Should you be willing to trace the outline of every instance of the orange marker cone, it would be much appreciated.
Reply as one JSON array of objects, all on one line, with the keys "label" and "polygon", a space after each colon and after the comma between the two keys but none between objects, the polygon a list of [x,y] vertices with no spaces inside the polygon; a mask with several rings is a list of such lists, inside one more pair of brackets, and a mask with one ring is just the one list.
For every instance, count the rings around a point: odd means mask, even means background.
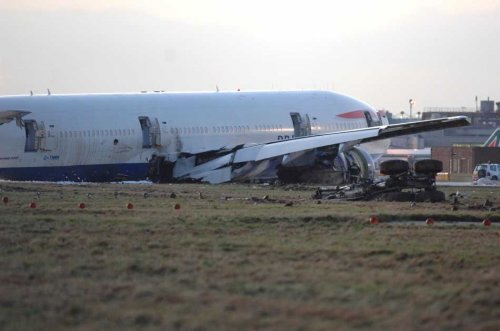
[{"label": "orange marker cone", "polygon": [[374,216],[370,216],[369,220],[370,224],[379,224],[380,220],[378,216],[372,215]]},{"label": "orange marker cone", "polygon": [[425,222],[427,225],[433,225],[435,222],[436,221],[432,218],[427,218]]},{"label": "orange marker cone", "polygon": [[133,204],[129,202],[126,206],[128,210],[129,209],[130,210],[134,208],[134,205]]},{"label": "orange marker cone", "polygon": [[37,204],[35,202],[31,202],[29,205],[29,207],[33,209],[36,208],[37,208]]},{"label": "orange marker cone", "polygon": [[491,226],[492,222],[490,219],[484,219],[482,223],[483,223],[484,226]]},{"label": "orange marker cone", "polygon": [[2,200],[4,204],[7,204],[9,200],[8,197],[3,197]]},{"label": "orange marker cone", "polygon": [[86,206],[85,203],[81,203],[77,206],[81,209],[85,209]]}]

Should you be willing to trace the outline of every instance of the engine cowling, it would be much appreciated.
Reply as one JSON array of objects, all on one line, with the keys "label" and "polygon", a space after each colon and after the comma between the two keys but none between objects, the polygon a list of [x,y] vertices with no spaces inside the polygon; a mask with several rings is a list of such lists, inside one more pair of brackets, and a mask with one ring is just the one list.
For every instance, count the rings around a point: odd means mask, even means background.
[{"label": "engine cowling", "polygon": [[288,183],[298,182],[317,183],[335,185],[339,185],[361,181],[367,179],[373,179],[375,175],[375,162],[369,153],[364,149],[360,147],[354,147],[347,151],[339,153],[336,151],[316,151],[315,162],[311,162],[311,157],[309,160],[310,165],[303,166],[289,165],[280,167],[277,174],[279,179],[283,182]]},{"label": "engine cowling", "polygon": [[346,180],[349,182],[355,182],[368,179],[373,180],[375,176],[375,163],[373,159],[369,153],[364,149],[360,147],[353,147],[352,149],[343,153],[345,158],[347,162],[347,176]]}]

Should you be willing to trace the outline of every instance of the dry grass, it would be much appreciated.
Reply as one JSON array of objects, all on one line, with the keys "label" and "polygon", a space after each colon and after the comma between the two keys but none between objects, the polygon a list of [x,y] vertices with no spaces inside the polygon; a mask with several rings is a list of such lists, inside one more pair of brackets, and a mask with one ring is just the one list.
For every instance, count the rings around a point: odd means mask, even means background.
[{"label": "dry grass", "polygon": [[[407,330],[500,330],[500,231],[498,225],[484,227],[480,224],[443,225],[438,221],[447,219],[479,221],[488,216],[499,223],[500,213],[496,211],[468,210],[451,211],[448,204],[420,204],[413,208],[407,203],[363,202],[324,202],[320,204],[310,198],[312,191],[241,185],[79,185],[25,184],[2,182],[0,196],[8,196],[9,202],[0,206],[0,330],[123,329],[210,330],[384,330],[388,329]],[[493,188],[468,188],[471,204],[481,204],[487,196],[500,206],[500,190]],[[439,222],[432,227],[389,222],[395,220],[422,220],[431,215]],[[365,222],[371,214],[381,215],[382,223],[375,226]],[[30,201],[37,201],[38,209],[27,208]],[[88,206],[81,210],[76,206],[83,201]],[[125,207],[128,202],[134,203],[134,210]],[[172,208],[178,202],[180,210]],[[177,198],[169,198],[174,191]]]}]

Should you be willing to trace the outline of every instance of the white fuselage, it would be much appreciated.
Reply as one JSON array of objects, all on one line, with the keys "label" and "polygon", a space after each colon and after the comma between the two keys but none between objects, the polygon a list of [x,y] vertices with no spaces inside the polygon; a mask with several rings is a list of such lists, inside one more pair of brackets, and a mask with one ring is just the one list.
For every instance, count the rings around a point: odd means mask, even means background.
[{"label": "white fuselage", "polygon": [[[152,155],[162,155],[173,163],[182,155],[194,154],[233,148],[238,145],[263,143],[292,138],[296,136],[350,130],[383,124],[372,107],[351,97],[331,92],[311,91],[293,92],[142,93],[130,94],[57,95],[0,97],[0,111],[26,111],[30,113],[22,117],[22,124],[11,121],[0,126],[0,179],[33,179],[44,180],[44,175],[49,180],[92,180],[81,167],[90,166],[97,175],[100,166],[107,166],[107,174],[99,174],[97,180],[113,180],[117,175],[109,172],[123,173],[124,178],[137,179],[145,178],[144,170]],[[379,149],[386,147],[386,141],[378,145]]]}]

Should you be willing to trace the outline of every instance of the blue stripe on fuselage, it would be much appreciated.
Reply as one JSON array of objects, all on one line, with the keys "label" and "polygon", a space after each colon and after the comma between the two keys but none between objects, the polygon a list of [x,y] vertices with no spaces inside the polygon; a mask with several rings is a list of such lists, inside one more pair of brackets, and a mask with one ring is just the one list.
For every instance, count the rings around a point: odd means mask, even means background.
[{"label": "blue stripe on fuselage", "polygon": [[99,182],[106,182],[128,180],[142,180],[146,179],[148,168],[148,163],[135,163],[133,164],[124,163],[120,164],[83,165],[71,166],[45,167],[0,168],[0,179],[8,180],[29,181],[56,181]]}]

